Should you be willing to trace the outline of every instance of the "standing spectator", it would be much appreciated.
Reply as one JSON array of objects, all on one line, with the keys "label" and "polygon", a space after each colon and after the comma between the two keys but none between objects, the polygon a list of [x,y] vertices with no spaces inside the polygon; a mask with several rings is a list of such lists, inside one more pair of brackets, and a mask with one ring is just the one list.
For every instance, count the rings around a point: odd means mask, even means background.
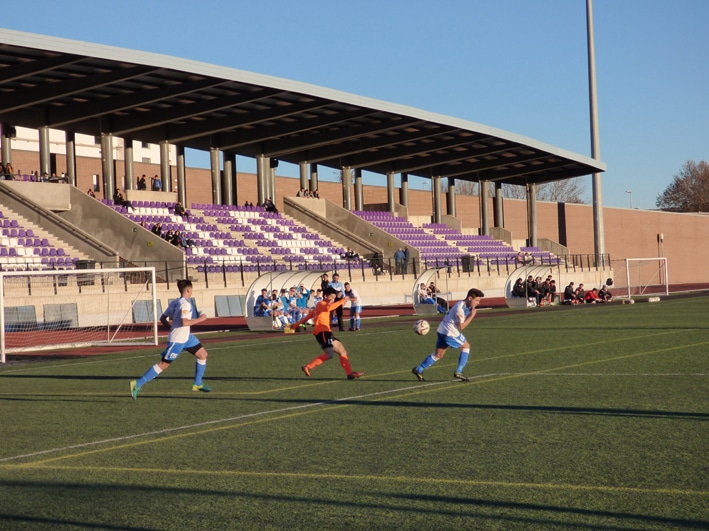
[{"label": "standing spectator", "polygon": [[346,282],[344,285],[344,294],[350,303],[350,326],[349,331],[360,331],[360,326],[362,306],[362,300],[357,290],[351,287],[350,283]]},{"label": "standing spectator", "polygon": [[146,190],[147,188],[146,181],[146,177],[143,173],[143,175],[137,179],[137,189],[140,190]]},{"label": "standing spectator", "polygon": [[151,178],[151,190],[154,191],[162,191],[162,185],[161,178],[156,174],[155,176]]},{"label": "standing spectator", "polygon": [[404,248],[404,254],[402,274],[407,274],[408,272],[408,268],[410,257],[410,253],[409,249],[406,245]]},{"label": "standing spectator", "polygon": [[[344,286],[340,281],[338,273],[334,273],[331,281],[328,285],[328,287],[333,288],[336,292],[336,301],[345,298],[344,291]],[[343,305],[339,305],[333,310],[336,315],[339,331],[344,331],[343,314]]]},{"label": "standing spectator", "polygon": [[400,248],[394,253],[395,269],[395,274],[401,274],[403,270],[404,254],[403,250]]},{"label": "standing spectator", "polygon": [[324,292],[327,287],[328,287],[330,282],[328,273],[324,273],[321,278],[321,291]]}]

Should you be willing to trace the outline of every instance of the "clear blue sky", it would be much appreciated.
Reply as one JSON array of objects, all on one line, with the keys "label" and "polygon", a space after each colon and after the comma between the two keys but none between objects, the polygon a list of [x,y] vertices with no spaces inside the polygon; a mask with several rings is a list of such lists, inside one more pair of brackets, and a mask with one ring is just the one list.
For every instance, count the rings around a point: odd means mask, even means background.
[{"label": "clear blue sky", "polygon": [[[164,54],[291,79],[462,118],[525,136],[584,155],[591,156],[586,43],[585,0],[297,0],[249,1],[123,0],[119,2],[22,0],[3,2],[1,27]],[[656,196],[663,191],[687,160],[709,160],[709,0],[593,0],[600,123],[600,153],[609,170],[603,176],[603,205],[625,207],[654,208]],[[254,170],[239,160],[240,171]],[[297,176],[297,168],[278,168]],[[591,176],[585,184],[590,202]]]}]

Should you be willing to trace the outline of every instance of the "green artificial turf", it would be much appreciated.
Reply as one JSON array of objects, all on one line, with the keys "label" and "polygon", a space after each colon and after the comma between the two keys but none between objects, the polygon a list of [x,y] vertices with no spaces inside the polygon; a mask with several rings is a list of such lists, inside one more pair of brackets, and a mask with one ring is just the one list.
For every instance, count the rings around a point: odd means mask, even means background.
[{"label": "green artificial turf", "polygon": [[127,529],[131,530],[270,529],[696,529],[709,527],[709,413],[708,298],[670,298],[661,302],[569,308],[545,308],[521,312],[482,310],[465,333],[472,345],[466,383],[452,379],[459,354],[452,349],[417,382],[410,370],[434,350],[436,319],[431,319],[432,332],[423,338],[412,333],[413,318],[363,321],[361,333],[340,332],[354,369],[366,372],[364,378],[349,382],[337,360],[327,361],[306,378],[299,368],[321,352],[311,334],[203,338],[210,354],[204,382],[213,387],[211,394],[191,392],[194,358],[185,352],[161,377],[145,386],[136,402],[129,397],[129,383],[157,361],[160,350],[132,351],[88,358],[21,363],[0,368],[0,529]]}]

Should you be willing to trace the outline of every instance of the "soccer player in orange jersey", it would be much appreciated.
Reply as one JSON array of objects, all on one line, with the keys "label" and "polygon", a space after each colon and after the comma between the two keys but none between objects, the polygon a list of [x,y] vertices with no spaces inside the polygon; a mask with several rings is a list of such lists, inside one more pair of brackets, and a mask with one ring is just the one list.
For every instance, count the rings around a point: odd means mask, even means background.
[{"label": "soccer player in orange jersey", "polygon": [[301,368],[306,376],[310,377],[310,371],[333,357],[336,352],[339,356],[340,363],[347,375],[347,380],[353,380],[362,377],[364,372],[353,372],[348,357],[347,352],[341,341],[334,337],[331,329],[330,312],[346,303],[348,299],[342,298],[336,301],[337,291],[331,287],[324,290],[323,298],[309,313],[291,326],[296,331],[301,324],[313,319],[315,324],[313,334],[323,350],[323,354],[319,355],[306,365]]}]

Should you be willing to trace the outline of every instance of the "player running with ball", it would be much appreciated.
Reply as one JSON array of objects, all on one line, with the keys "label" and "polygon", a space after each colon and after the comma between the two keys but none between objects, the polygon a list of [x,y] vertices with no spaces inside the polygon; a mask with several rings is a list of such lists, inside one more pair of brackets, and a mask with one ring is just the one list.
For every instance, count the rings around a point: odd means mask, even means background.
[{"label": "player running with ball", "polygon": [[424,359],[421,364],[413,368],[412,372],[420,381],[424,381],[423,371],[431,366],[443,356],[448,348],[461,348],[458,365],[453,377],[463,381],[470,380],[462,373],[468,360],[470,349],[470,344],[462,333],[476,315],[476,308],[484,296],[484,292],[472,287],[468,292],[466,298],[458,302],[446,313],[437,330],[437,339],[435,352]]}]

